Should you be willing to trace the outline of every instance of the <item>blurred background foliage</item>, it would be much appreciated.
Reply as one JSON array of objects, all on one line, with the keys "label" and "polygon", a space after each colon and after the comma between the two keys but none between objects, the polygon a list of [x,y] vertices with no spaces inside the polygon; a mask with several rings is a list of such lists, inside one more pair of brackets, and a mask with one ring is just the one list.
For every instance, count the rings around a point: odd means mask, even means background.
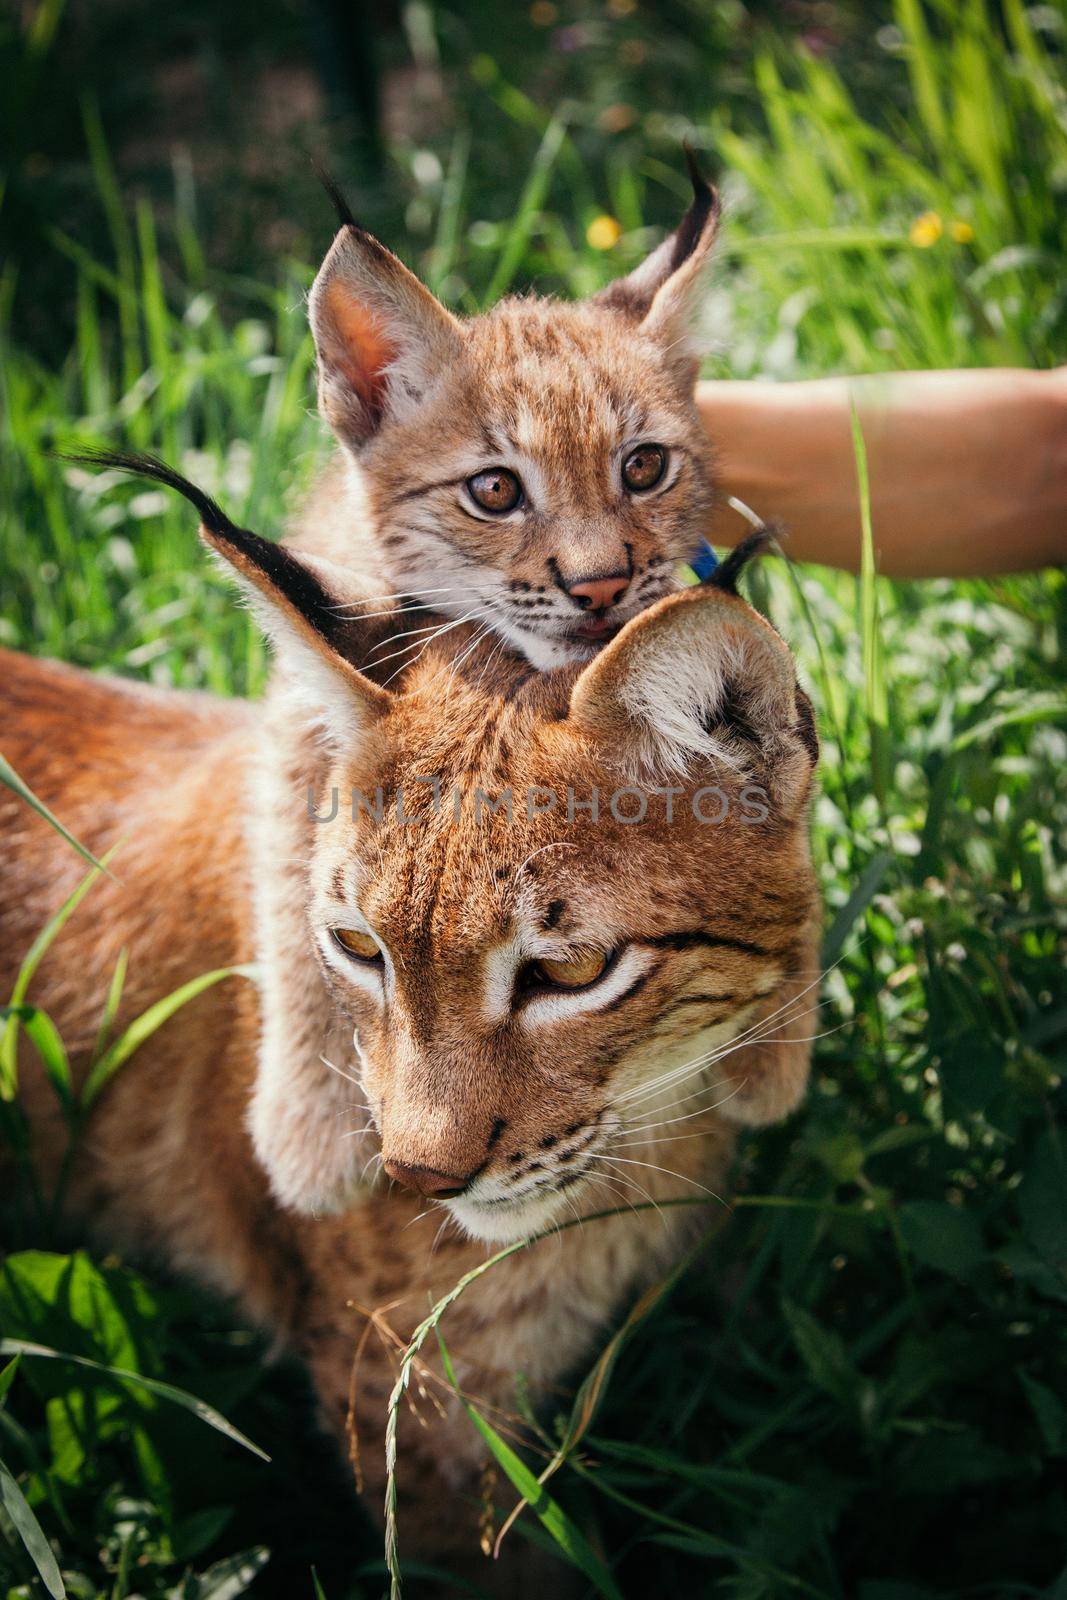
[{"label": "blurred background foliage", "polygon": [[[995,363],[1046,366],[1067,358],[1067,10],[1006,0],[738,4],[725,0],[535,0],[534,4],[330,6],[323,0],[193,0],[169,11],[124,0],[26,0],[0,17],[0,118],[5,154],[0,222],[0,642],[166,683],[257,692],[265,657],[249,620],[200,561],[186,513],[153,491],[59,467],[46,452],[73,440],[156,448],[252,525],[274,534],[323,453],[301,300],[333,227],[308,157],[326,156],[364,218],[455,307],[472,310],[512,288],[580,295],[630,267],[676,218],[687,193],[678,146],[688,136],[723,187],[729,215],[704,314],[709,373],[747,378]],[[860,1600],[1067,1598],[1067,1191],[1063,1142],[1065,766],[1062,575],[897,586],[769,563],[752,589],[795,647],[817,703],[825,750],[815,840],[827,905],[826,994],[813,1090],[802,1114],[746,1146],[730,1228],[627,1344],[602,1411],[552,1488],[610,1563],[622,1592]],[[57,1555],[69,1594],[90,1597],[373,1596],[382,1586],[377,1542],[347,1498],[329,1446],[315,1435],[300,1373],[259,1367],[260,1345],[228,1312],[137,1265],[66,1252],[72,1241],[10,1229],[0,1288],[0,1333],[176,1384],[218,1408],[275,1457],[271,1468],[129,1380],[24,1354],[0,1403],[0,1457]],[[47,1593],[5,1493],[0,1491],[0,1581],[16,1596]]]}]

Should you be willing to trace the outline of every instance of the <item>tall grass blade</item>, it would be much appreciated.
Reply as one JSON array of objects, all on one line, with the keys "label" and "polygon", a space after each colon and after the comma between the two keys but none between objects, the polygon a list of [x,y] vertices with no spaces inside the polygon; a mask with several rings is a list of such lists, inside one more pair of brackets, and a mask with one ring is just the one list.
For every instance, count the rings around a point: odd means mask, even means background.
[{"label": "tall grass blade", "polygon": [[91,1059],[91,1067],[95,1065],[103,1053],[110,1035],[122,996],[128,964],[128,947],[123,947],[119,954],[109,987]]},{"label": "tall grass blade", "polygon": [[232,975],[256,980],[259,970],[253,965],[236,965],[214,970],[191,980],[151,1006],[128,1026],[121,1035],[98,1059],[91,1070],[82,1091],[80,1106],[82,1114],[88,1112],[109,1081],[134,1052],[180,1009],[209,988]]},{"label": "tall grass blade", "polygon": [[220,1413],[201,1399],[174,1385],[134,1372],[100,1363],[88,1358],[19,1339],[3,1338],[0,1342],[0,1355],[20,1355],[28,1359],[42,1359],[70,1363],[111,1379],[124,1386],[143,1389],[154,1396],[176,1405],[194,1416],[203,1423],[266,1462],[271,1461],[269,1455],[237,1429]]},{"label": "tall grass blade", "polygon": [[10,1016],[16,1016],[41,1059],[48,1077],[60,1101],[65,1116],[69,1119],[73,1114],[75,1107],[73,1087],[67,1051],[53,1020],[43,1011],[30,1005],[15,1008],[0,1007],[0,1018],[6,1021]]},{"label": "tall grass blade", "polygon": [[515,215],[509,228],[502,250],[485,295],[486,303],[492,304],[508,290],[524,257],[534,226],[547,194],[551,174],[566,138],[566,119],[558,114],[549,121],[535,157]]},{"label": "tall grass blade", "polygon": [[21,1356],[15,1356],[0,1372],[0,1409],[5,1404],[7,1394],[10,1390],[19,1367],[21,1360]]},{"label": "tall grass blade", "polygon": [[457,258],[460,227],[463,211],[463,196],[472,136],[468,127],[461,127],[455,134],[442,190],[434,242],[431,252],[426,283],[435,293],[439,293],[442,285],[452,270]]},{"label": "tall grass blade", "polygon": [[907,65],[917,108],[932,145],[941,150],[949,143],[949,132],[938,81],[937,56],[927,24],[921,0],[896,0],[894,7],[898,24],[907,42]]},{"label": "tall grass blade", "polygon": [[30,806],[61,835],[72,848],[86,861],[100,870],[104,870],[101,862],[83,845],[75,837],[34,793],[5,758],[0,753],[0,780]]},{"label": "tall grass blade", "polygon": [[1,1459],[0,1462],[0,1500],[33,1562],[42,1583],[53,1600],[65,1600],[66,1590],[54,1554],[46,1536],[14,1477]]},{"label": "tall grass blade", "polygon": [[491,1454],[532,1509],[569,1562],[583,1572],[599,1594],[610,1600],[622,1600],[622,1594],[611,1574],[596,1555],[581,1532],[511,1447],[460,1392],[443,1337],[437,1334],[445,1375],[470,1419],[490,1450]]},{"label": "tall grass blade", "polygon": [[822,954],[822,965],[825,970],[836,966],[851,929],[864,912],[881,886],[895,858],[892,851],[883,849],[878,851],[867,864],[844,905],[837,912],[825,937]]},{"label": "tall grass blade", "polygon": [[854,399],[850,404],[852,436],[860,503],[861,529],[861,567],[860,580],[861,622],[866,714],[870,740],[872,785],[884,814],[888,799],[889,777],[889,714],[884,669],[871,512],[869,472],[866,445]]},{"label": "tall grass blade", "polygon": [[22,1006],[32,978],[49,947],[99,876],[106,868],[117,847],[112,847],[99,863],[95,863],[70,896],[45,926],[34,941],[20,967],[11,996],[9,1013],[0,1042],[0,1100],[13,1101],[17,1092],[17,1038],[19,1023],[18,1009]]}]

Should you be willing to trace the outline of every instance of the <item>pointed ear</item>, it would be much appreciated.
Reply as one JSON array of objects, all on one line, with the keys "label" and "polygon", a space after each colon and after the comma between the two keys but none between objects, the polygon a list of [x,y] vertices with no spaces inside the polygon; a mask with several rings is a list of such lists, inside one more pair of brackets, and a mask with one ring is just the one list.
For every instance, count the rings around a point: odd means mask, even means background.
[{"label": "pointed ear", "polygon": [[806,796],[818,748],[809,700],[797,687],[791,655],[777,632],[740,597],[710,586],[690,589],[668,597],[633,619],[580,674],[571,691],[570,720],[637,773],[684,779],[708,761],[742,777],[759,776],[780,808],[787,811]]},{"label": "pointed ear", "polygon": [[389,412],[400,415],[417,405],[431,382],[457,358],[462,346],[462,326],[391,252],[353,221],[342,225],[311,288],[308,315],[317,351],[320,412],[343,443],[356,450],[367,443]]},{"label": "pointed ear", "polygon": [[593,297],[593,302],[625,315],[662,340],[669,348],[685,341],[698,298],[701,274],[717,237],[721,209],[718,194],[701,173],[688,146],[685,151],[694,197],[680,224],[640,266]]},{"label": "pointed ear", "polygon": [[323,558],[293,552],[232,524],[213,525],[204,519],[200,531],[204,543],[234,572],[282,666],[288,690],[337,746],[349,745],[384,713],[393,695],[375,684],[352,664],[351,655],[362,656],[358,634],[359,605],[367,599],[346,570]]},{"label": "pointed ear", "polygon": [[336,742],[348,742],[381,716],[393,697],[354,667],[351,658],[362,659],[358,605],[366,599],[345,570],[321,558],[303,555],[235,526],[211,497],[153,456],[95,451],[63,457],[87,465],[113,468],[157,481],[185,496],[200,514],[202,540],[233,573],[251,601],[260,624],[286,667],[289,689]]}]

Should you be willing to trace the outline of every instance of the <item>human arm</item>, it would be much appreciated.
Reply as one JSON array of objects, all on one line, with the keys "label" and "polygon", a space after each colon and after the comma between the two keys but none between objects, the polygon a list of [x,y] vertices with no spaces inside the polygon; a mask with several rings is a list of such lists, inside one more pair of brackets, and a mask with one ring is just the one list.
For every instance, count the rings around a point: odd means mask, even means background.
[{"label": "human arm", "polygon": [[[1053,370],[990,369],[894,374],[785,383],[713,381],[698,384],[697,403],[719,458],[720,486],[767,519],[781,519],[787,530],[787,548],[792,557],[858,570],[860,555],[859,502],[850,417],[850,396],[857,406],[869,458],[873,527],[879,570],[892,576],[983,575],[1067,562],[1067,367]],[[721,508],[712,527],[712,542],[734,543],[746,526],[730,509]]]}]

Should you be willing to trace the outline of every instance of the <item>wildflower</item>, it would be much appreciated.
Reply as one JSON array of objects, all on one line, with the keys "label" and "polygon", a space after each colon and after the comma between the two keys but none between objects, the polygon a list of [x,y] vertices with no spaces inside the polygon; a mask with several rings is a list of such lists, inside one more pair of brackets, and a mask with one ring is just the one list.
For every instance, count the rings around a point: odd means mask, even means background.
[{"label": "wildflower", "polygon": [[594,219],[588,226],[586,232],[586,240],[590,247],[599,250],[609,250],[616,244],[621,236],[622,229],[618,221],[610,215],[602,214]]},{"label": "wildflower", "polygon": [[558,7],[549,0],[536,0],[530,8],[530,20],[537,26],[545,27],[551,26],[558,16]]},{"label": "wildflower", "polygon": [[633,14],[637,8],[637,0],[607,0],[606,11],[614,18],[622,18]]},{"label": "wildflower", "polygon": [[955,243],[964,244],[972,242],[975,237],[974,229],[971,224],[961,219],[954,219],[950,226],[950,234]]},{"label": "wildflower", "polygon": [[943,223],[939,213],[928,211],[920,215],[913,223],[909,232],[910,241],[918,248],[929,248],[941,238],[943,231]]}]

